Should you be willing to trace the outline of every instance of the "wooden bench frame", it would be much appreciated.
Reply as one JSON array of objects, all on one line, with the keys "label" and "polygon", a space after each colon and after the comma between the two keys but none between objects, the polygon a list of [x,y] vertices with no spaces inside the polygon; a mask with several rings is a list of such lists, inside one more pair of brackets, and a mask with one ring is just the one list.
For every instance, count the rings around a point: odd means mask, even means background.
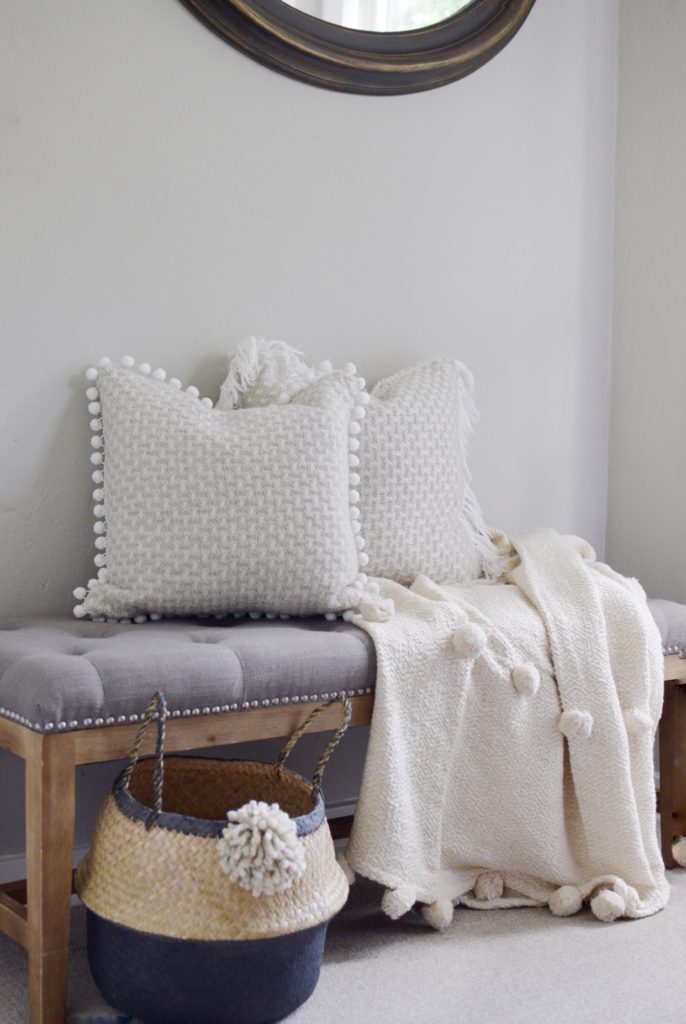
[{"label": "wooden bench frame", "polygon": [[[44,735],[0,717],[0,747],[25,760],[26,841],[27,881],[0,886],[0,931],[27,949],[29,961],[29,1002],[30,1024],[66,1024],[66,1012],[75,802],[76,767],[127,757],[139,728],[135,724]],[[661,833],[663,856],[668,867],[674,867],[671,849],[673,836],[686,834],[686,684],[686,661],[672,655],[665,659],[665,707],[660,725]],[[195,750],[289,735],[302,720],[306,709],[289,705],[168,721],[166,747],[169,752]],[[372,719],[373,695],[352,697],[352,726],[368,725]],[[324,711],[316,721],[314,732],[337,729],[341,711],[335,706]],[[152,753],[154,737],[147,737],[143,752]]]}]

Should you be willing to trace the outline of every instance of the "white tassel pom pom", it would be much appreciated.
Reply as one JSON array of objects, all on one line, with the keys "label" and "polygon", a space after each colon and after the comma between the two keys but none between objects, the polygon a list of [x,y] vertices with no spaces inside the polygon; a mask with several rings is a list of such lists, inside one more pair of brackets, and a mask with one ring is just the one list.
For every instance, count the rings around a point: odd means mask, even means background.
[{"label": "white tassel pom pom", "polygon": [[346,880],[350,886],[354,884],[356,878],[355,873],[351,867],[344,853],[340,853],[337,858],[337,861],[345,876]]},{"label": "white tassel pom pom", "polygon": [[623,714],[626,730],[629,735],[636,736],[644,732],[651,730],[653,725],[650,715],[645,711],[636,707],[624,710]]},{"label": "white tassel pom pom", "polygon": [[104,368],[108,367],[112,365],[112,361],[109,357],[105,356],[100,360],[98,364],[100,368]]},{"label": "white tassel pom pom", "polygon": [[621,917],[626,912],[626,906],[624,898],[613,890],[607,889],[602,889],[591,899],[591,909],[596,918],[601,921],[609,923]]},{"label": "white tassel pom pom", "polygon": [[368,555],[365,551],[358,553],[358,562],[359,566],[364,567],[368,565],[370,560]]},{"label": "white tassel pom pom", "polygon": [[86,617],[87,613],[83,605],[78,605],[73,608],[73,613],[76,618],[81,618]]},{"label": "white tassel pom pom", "polygon": [[537,693],[540,683],[540,675],[538,670],[533,663],[524,663],[513,668],[511,674],[513,684],[518,693],[522,696],[533,697]]},{"label": "white tassel pom pom", "polygon": [[481,627],[476,624],[467,622],[457,627],[452,637],[452,644],[455,651],[458,656],[464,659],[476,659],[487,646],[487,637],[485,632]]},{"label": "white tassel pom pom", "polygon": [[416,892],[408,886],[401,886],[395,889],[387,888],[384,894],[381,905],[384,913],[393,920],[397,920],[411,910],[416,900]]},{"label": "white tassel pom pom", "polygon": [[152,374],[153,379],[161,382],[165,380],[166,376],[166,372],[161,368],[156,368]]},{"label": "white tassel pom pom", "polygon": [[88,412],[93,416],[97,416],[101,411],[101,404],[97,401],[91,401],[88,405]]},{"label": "white tassel pom pom", "polygon": [[176,390],[181,389],[182,385],[181,381],[177,378],[170,378],[168,382],[169,386]]},{"label": "white tassel pom pom", "polygon": [[209,409],[213,408],[213,400],[208,397],[203,397],[200,401],[201,405]]},{"label": "white tassel pom pom", "polygon": [[499,874],[494,872],[483,872],[477,879],[474,886],[474,893],[477,900],[487,902],[498,899],[503,895],[504,887],[503,877]]},{"label": "white tassel pom pom", "polygon": [[134,367],[135,363],[135,359],[131,356],[124,356],[121,360],[121,365],[125,368],[130,369]]},{"label": "white tassel pom pom", "polygon": [[449,900],[438,900],[427,906],[422,907],[422,916],[427,923],[433,928],[438,931],[442,931],[452,923],[453,917],[453,903]]},{"label": "white tassel pom pom", "polygon": [[92,473],[91,478],[95,483],[100,484],[104,483],[104,474],[102,470],[96,470]]},{"label": "white tassel pom pom", "polygon": [[144,363],[139,364],[138,369],[139,372],[144,375],[148,375],[152,372],[152,368],[150,364],[146,362],[142,362]]},{"label": "white tassel pom pom", "polygon": [[199,395],[199,391],[197,387],[191,385],[186,388],[186,393],[198,399]]},{"label": "white tassel pom pom", "polygon": [[97,387],[90,386],[86,391],[86,396],[89,402],[96,402],[99,397],[99,392]]},{"label": "white tassel pom pom", "polygon": [[674,842],[672,848],[672,852],[674,859],[679,866],[686,868],[686,837],[681,837]]},{"label": "white tassel pom pom", "polygon": [[582,908],[583,900],[581,893],[577,887],[572,885],[564,885],[556,890],[549,899],[549,908],[553,915],[561,917],[573,916]]},{"label": "white tassel pom pom", "polygon": [[347,376],[355,376],[357,372],[357,368],[354,364],[349,362],[343,366],[343,373]]},{"label": "white tassel pom pom", "polygon": [[104,459],[102,452],[93,452],[90,457],[91,463],[95,465],[99,465],[103,463]]},{"label": "white tassel pom pom", "polygon": [[79,601],[83,601],[87,595],[87,590],[83,587],[78,587],[73,590],[73,596]]},{"label": "white tassel pom pom", "polygon": [[318,369],[323,373],[331,373],[333,369],[333,363],[329,360],[324,360],[319,363]]},{"label": "white tassel pom pom", "polygon": [[305,848],[297,833],[296,823],[275,803],[270,805],[262,801],[251,800],[239,809],[228,812],[229,825],[223,831],[218,847],[221,867],[233,882],[256,897],[283,892],[291,888],[295,880],[301,876],[305,869]]},{"label": "white tassel pom pom", "polygon": [[588,739],[591,735],[593,727],[593,716],[588,712],[575,709],[562,711],[558,724],[559,729],[568,739],[575,738],[583,738]]},{"label": "white tassel pom pom", "polygon": [[371,622],[386,622],[393,618],[395,611],[395,605],[392,599],[379,599],[371,601],[362,601],[360,605],[359,611],[364,621]]},{"label": "white tassel pom pom", "polygon": [[87,380],[91,381],[95,381],[98,376],[98,370],[95,368],[88,368],[85,375]]}]

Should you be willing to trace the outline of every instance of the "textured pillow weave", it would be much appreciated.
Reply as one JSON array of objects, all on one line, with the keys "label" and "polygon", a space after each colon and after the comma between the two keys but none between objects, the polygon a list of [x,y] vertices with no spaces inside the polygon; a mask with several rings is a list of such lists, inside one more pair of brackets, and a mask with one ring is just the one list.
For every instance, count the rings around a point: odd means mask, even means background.
[{"label": "textured pillow weave", "polygon": [[435,580],[468,580],[481,576],[484,536],[475,527],[475,519],[481,516],[470,487],[465,453],[475,415],[472,398],[473,376],[457,361],[439,360],[409,367],[379,382],[373,389],[360,436],[360,501],[361,521],[370,558],[368,573],[409,584],[421,573]]},{"label": "textured pillow weave", "polygon": [[[423,573],[436,580],[465,581],[479,577],[497,556],[469,481],[467,447],[476,416],[472,395],[474,378],[458,361],[437,360],[409,367],[379,382],[374,388],[359,430],[358,468],[353,480],[360,494],[359,517],[370,560],[366,570],[373,576],[386,577],[407,584]],[[268,402],[293,402],[314,377],[323,380],[333,372],[328,362],[315,369],[308,367],[294,350],[283,343],[248,338],[230,361],[219,404],[222,408],[262,406]]]},{"label": "textured pillow weave", "polygon": [[335,613],[360,605],[368,596],[366,577],[360,570],[367,560],[356,516],[357,495],[351,483],[349,464],[365,396],[364,382],[353,373],[338,372],[309,384],[291,404],[224,412],[212,408],[210,399],[200,399],[196,388],[180,391],[180,383],[143,364],[136,372],[129,357],[122,368],[105,359],[99,370],[88,370],[93,436],[95,523],[98,577],[77,590],[76,616],[127,618],[170,615],[245,613],[294,614]]}]

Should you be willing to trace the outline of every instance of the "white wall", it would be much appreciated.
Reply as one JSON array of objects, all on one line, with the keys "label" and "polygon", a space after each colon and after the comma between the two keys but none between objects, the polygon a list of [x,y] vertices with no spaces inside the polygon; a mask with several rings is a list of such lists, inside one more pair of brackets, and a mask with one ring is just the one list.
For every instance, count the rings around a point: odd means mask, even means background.
[{"label": "white wall", "polygon": [[686,2],[682,0],[625,0],[621,5],[620,87],[617,163],[616,301],[614,330],[608,555],[618,569],[639,577],[651,596],[686,601],[686,280],[686,121],[684,110],[686,91]]},{"label": "white wall", "polygon": [[[475,371],[482,419],[472,450],[475,482],[489,520],[511,532],[542,524],[585,535],[602,549],[606,512],[607,415],[611,305],[617,0],[539,0],[519,34],[497,58],[472,76],[437,91],[412,96],[376,98],[334,94],[291,81],[252,62],[215,37],[177,1],[3,0],[0,9],[0,203],[3,221],[0,260],[0,615],[64,612],[73,604],[69,591],[89,576],[92,562],[88,431],[82,371],[101,355],[134,354],[216,395],[226,352],[246,333],[262,333],[298,343],[315,358],[353,359],[371,381],[419,357],[459,356]],[[18,780],[0,761],[7,787],[1,801],[18,800]],[[21,847],[17,828],[0,850]]]}]

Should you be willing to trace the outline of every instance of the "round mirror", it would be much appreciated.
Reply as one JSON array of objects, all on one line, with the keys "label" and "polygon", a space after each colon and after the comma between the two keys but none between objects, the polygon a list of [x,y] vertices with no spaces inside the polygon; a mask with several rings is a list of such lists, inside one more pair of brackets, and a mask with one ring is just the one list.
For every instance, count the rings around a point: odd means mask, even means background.
[{"label": "round mirror", "polygon": [[218,35],[258,61],[285,74],[317,86],[342,91],[380,95],[407,93],[439,87],[475,71],[499,52],[521,27],[535,0],[181,0],[189,9]]},{"label": "round mirror", "polygon": [[354,30],[377,32],[402,32],[420,29],[443,22],[470,4],[474,0],[283,0],[292,7],[310,16]]}]

